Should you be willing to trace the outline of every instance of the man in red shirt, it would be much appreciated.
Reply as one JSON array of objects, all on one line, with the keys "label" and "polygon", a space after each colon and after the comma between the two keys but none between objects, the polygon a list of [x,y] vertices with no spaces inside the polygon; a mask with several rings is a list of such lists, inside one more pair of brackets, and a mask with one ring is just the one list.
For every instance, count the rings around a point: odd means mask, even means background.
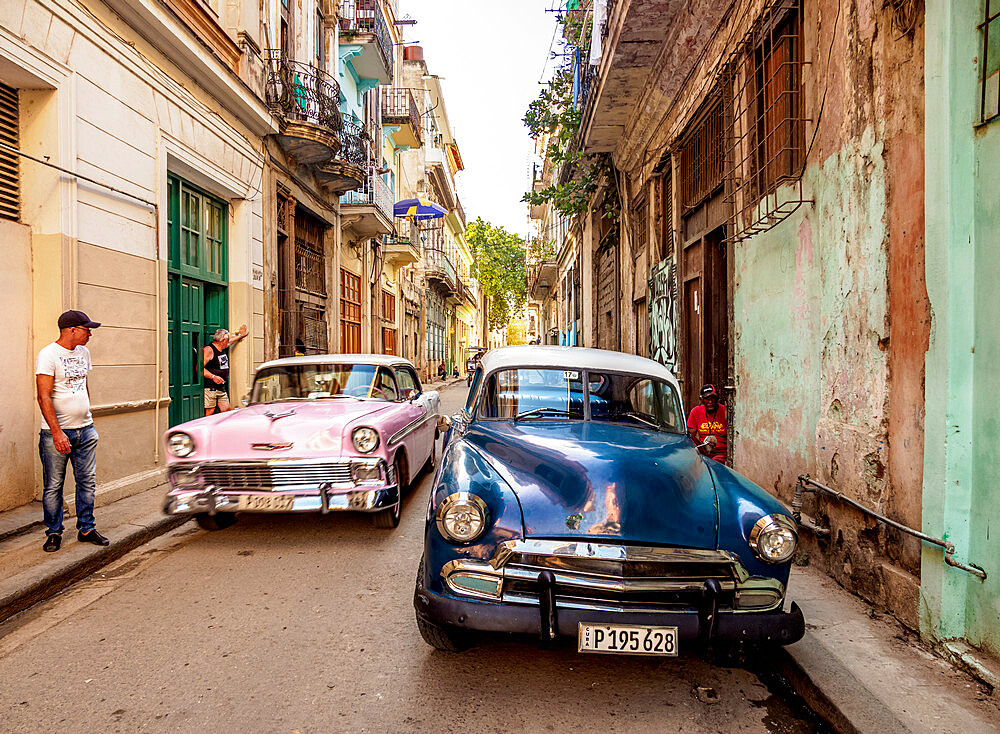
[{"label": "man in red shirt", "polygon": [[717,443],[714,448],[706,447],[700,450],[720,463],[724,463],[727,456],[727,419],[725,406],[719,403],[718,396],[714,385],[706,384],[699,390],[702,404],[694,407],[690,412],[687,422],[688,432],[697,445],[703,444],[709,435],[716,437]]}]

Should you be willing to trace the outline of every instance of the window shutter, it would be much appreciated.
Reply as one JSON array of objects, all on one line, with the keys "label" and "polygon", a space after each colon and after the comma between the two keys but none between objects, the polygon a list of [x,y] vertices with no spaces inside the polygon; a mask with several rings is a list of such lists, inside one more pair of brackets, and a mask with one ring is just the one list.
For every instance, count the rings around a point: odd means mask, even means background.
[{"label": "window shutter", "polygon": [[[0,148],[0,218],[18,221],[20,216],[19,156],[6,148]],[[19,148],[19,107],[17,90],[0,83],[0,142],[14,148]]]}]

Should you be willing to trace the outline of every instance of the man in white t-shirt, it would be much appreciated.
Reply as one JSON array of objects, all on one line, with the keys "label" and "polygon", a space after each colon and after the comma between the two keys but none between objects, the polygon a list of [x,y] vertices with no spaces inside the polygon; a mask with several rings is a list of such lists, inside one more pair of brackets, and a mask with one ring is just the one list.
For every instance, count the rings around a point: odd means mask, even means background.
[{"label": "man in white t-shirt", "polygon": [[77,519],[78,540],[104,546],[110,542],[95,529],[94,510],[96,460],[98,436],[92,420],[86,374],[91,370],[91,357],[86,345],[93,330],[101,325],[80,311],[72,310],[63,313],[58,320],[60,335],[58,339],[41,350],[38,355],[36,370],[37,397],[43,421],[39,439],[39,453],[43,470],[43,508],[46,537],[43,549],[49,553],[60,549],[63,528],[63,489],[67,462],[72,462],[76,486],[75,503]]}]

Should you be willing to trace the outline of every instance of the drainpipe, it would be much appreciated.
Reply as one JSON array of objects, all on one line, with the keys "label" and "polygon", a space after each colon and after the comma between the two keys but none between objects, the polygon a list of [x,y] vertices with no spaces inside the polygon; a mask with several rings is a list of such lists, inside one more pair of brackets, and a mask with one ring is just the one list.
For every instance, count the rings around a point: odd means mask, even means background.
[{"label": "drainpipe", "polygon": [[987,578],[987,572],[981,567],[975,563],[964,564],[954,559],[955,547],[950,541],[934,537],[908,527],[886,517],[870,509],[837,491],[812,479],[808,474],[799,475],[792,503],[793,516],[797,522],[802,523],[802,494],[809,492],[814,493],[819,492],[836,498],[878,521],[895,528],[903,532],[944,549],[944,559],[946,564],[973,574],[983,581]]}]

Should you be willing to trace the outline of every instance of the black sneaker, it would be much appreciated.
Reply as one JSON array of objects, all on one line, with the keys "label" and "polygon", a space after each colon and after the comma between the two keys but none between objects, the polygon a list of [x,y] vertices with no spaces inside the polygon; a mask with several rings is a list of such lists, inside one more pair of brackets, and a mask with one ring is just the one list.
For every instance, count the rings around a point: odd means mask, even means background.
[{"label": "black sneaker", "polygon": [[81,542],[86,542],[101,546],[108,546],[110,542],[107,538],[101,535],[95,528],[86,533],[78,532],[78,540]]},{"label": "black sneaker", "polygon": [[54,552],[59,550],[61,546],[61,535],[57,534],[48,534],[43,545],[43,550],[46,552]]}]

